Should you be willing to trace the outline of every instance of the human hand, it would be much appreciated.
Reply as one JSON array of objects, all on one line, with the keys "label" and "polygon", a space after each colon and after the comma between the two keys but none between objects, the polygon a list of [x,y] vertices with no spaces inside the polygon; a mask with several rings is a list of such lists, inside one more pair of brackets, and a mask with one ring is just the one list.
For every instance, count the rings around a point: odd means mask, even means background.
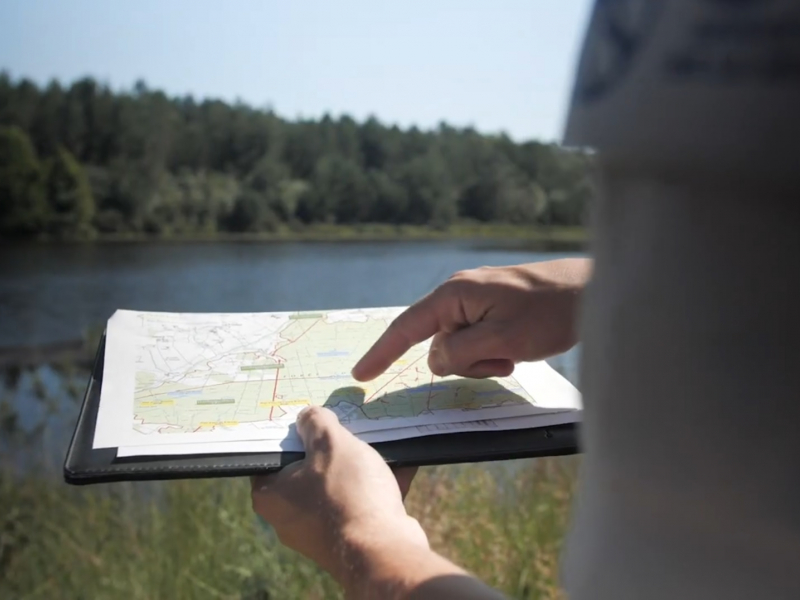
[{"label": "human hand", "polygon": [[507,267],[486,267],[457,273],[446,282],[399,315],[353,369],[353,377],[361,382],[376,378],[414,345],[433,337],[428,359],[429,369],[438,376],[455,375],[476,378],[509,376],[518,362],[538,360],[566,351],[577,342],[577,307],[580,294],[589,277],[592,262],[587,259],[562,259]]},{"label": "human hand", "polygon": [[272,526],[282,543],[316,562],[346,586],[349,577],[374,547],[389,545],[428,549],[427,538],[416,520],[406,514],[403,502],[416,469],[400,469],[394,472],[374,449],[354,436],[341,425],[333,412],[323,407],[312,407],[300,413],[297,420],[297,430],[306,451],[305,458],[286,467],[278,472],[251,478],[253,510]]}]

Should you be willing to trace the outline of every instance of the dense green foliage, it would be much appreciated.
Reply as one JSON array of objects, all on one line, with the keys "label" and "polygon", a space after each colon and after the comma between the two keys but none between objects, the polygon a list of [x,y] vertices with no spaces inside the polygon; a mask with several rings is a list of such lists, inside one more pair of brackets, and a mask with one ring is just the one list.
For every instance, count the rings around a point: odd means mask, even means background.
[{"label": "dense green foliage", "polygon": [[149,233],[162,235],[225,232],[266,232],[318,223],[337,224],[377,223],[408,224],[444,228],[457,221],[561,225],[580,225],[590,193],[587,177],[587,155],[536,142],[516,143],[505,136],[489,136],[441,124],[434,132],[385,126],[373,117],[360,124],[347,116],[289,122],[270,110],[219,101],[169,97],[140,83],[127,92],[116,92],[92,79],[82,79],[65,88],[55,81],[43,89],[29,81],[0,73],[0,236],[90,237],[99,234]]}]

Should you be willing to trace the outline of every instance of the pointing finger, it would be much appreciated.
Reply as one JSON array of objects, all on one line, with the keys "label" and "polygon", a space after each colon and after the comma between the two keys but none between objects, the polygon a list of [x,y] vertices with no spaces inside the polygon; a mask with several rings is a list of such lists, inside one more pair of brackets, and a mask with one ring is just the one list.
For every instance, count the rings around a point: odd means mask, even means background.
[{"label": "pointing finger", "polygon": [[457,297],[450,293],[448,287],[441,286],[400,314],[353,368],[352,375],[357,381],[368,381],[380,375],[413,346],[428,339],[440,331],[454,328],[451,315],[458,312],[451,309],[458,303]]}]

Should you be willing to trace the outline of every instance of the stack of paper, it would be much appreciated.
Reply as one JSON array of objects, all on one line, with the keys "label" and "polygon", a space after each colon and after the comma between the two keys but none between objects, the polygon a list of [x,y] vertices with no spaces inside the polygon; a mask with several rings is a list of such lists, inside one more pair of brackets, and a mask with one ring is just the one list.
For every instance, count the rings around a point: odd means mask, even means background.
[{"label": "stack of paper", "polygon": [[511,377],[489,379],[439,378],[427,369],[428,342],[415,346],[375,380],[363,385],[352,378],[349,370],[404,308],[400,307],[316,312],[276,313],[195,314],[117,311],[108,322],[100,403],[93,448],[117,448],[118,457],[158,455],[302,451],[302,445],[293,427],[297,413],[310,404],[328,406],[351,432],[370,443],[453,432],[531,428],[575,422],[580,418],[581,396],[569,382],[544,362],[519,364]]}]

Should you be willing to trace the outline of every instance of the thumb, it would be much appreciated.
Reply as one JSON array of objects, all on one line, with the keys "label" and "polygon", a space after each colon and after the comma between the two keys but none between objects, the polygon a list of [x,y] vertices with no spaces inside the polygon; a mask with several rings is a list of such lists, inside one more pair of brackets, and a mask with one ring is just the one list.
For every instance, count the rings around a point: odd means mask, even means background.
[{"label": "thumb", "polygon": [[325,453],[330,452],[337,439],[352,434],[342,426],[334,412],[329,409],[318,406],[310,406],[299,413],[296,422],[297,432],[303,444],[306,454],[310,455],[321,452]]},{"label": "thumb", "polygon": [[513,370],[514,362],[520,358],[521,349],[517,348],[517,340],[521,338],[518,331],[502,322],[482,321],[451,333],[440,333],[435,337],[429,356],[429,366],[434,374],[440,376],[455,375],[470,377],[505,376]]}]

